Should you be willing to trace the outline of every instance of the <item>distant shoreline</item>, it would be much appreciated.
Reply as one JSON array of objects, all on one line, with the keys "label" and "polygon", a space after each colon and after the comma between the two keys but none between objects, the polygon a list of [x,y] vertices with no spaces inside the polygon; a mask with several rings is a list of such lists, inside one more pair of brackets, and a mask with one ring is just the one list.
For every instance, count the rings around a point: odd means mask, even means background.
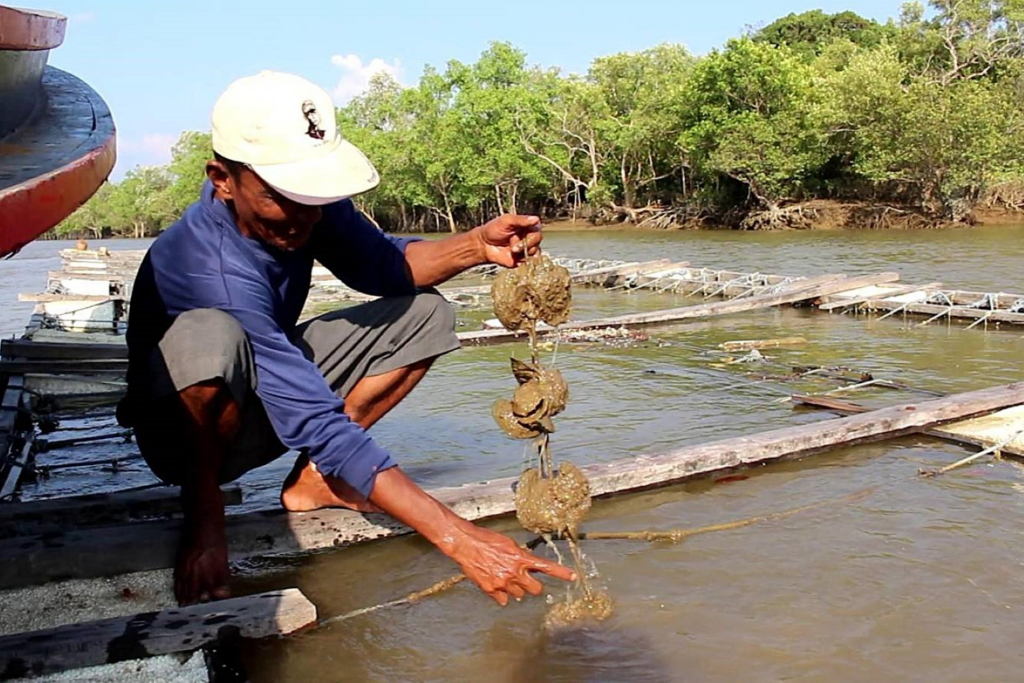
[{"label": "distant shoreline", "polygon": [[[853,202],[839,202],[831,200],[816,200],[800,205],[809,207],[817,214],[807,219],[807,227],[756,231],[746,231],[725,225],[709,223],[684,227],[662,228],[623,222],[594,223],[585,218],[572,219],[560,218],[542,222],[542,229],[547,232],[596,232],[600,231],[619,232],[669,232],[692,231],[710,232],[721,231],[746,232],[829,231],[841,231],[856,232],[865,230],[938,229],[970,229],[976,227],[986,227],[1024,225],[1024,212],[1001,208],[981,207],[974,210],[975,224],[959,223],[940,223],[926,218],[918,213],[904,210],[906,220],[883,226],[858,226],[853,215],[858,210],[884,210],[888,205],[875,205]],[[133,241],[156,239],[157,235],[141,238],[116,236],[94,237],[82,237],[88,243],[115,240]],[[43,236],[35,240],[41,242],[76,241],[78,237],[55,237]],[[422,235],[442,237],[451,233],[443,231],[424,233],[390,233],[400,235]]]}]

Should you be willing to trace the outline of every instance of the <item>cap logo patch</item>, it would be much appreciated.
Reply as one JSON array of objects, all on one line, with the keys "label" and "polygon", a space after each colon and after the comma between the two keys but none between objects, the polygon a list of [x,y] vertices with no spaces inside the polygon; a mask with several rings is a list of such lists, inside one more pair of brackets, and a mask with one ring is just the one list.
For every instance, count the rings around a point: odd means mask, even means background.
[{"label": "cap logo patch", "polygon": [[308,127],[306,134],[310,137],[317,140],[325,140],[325,130],[320,127],[320,117],[312,100],[305,100],[302,105],[302,112],[308,122]]}]

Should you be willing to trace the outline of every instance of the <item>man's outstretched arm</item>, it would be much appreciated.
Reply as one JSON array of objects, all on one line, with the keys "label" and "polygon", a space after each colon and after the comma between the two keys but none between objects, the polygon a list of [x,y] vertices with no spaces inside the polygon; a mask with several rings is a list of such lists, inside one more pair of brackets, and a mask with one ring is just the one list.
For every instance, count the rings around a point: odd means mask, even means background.
[{"label": "man's outstretched arm", "polygon": [[518,600],[526,594],[539,595],[543,589],[542,584],[530,574],[537,571],[571,582],[576,579],[575,573],[569,568],[536,556],[523,549],[508,537],[478,526],[462,518],[427,493],[404,474],[399,467],[392,467],[377,474],[368,500],[399,521],[414,529],[459,565],[466,576],[500,605],[507,605],[510,596]]},{"label": "man's outstretched arm", "polygon": [[507,267],[513,267],[523,259],[527,253],[532,254],[536,252],[542,238],[539,219],[534,216],[506,214],[470,231],[438,240],[425,240],[413,242],[406,247],[405,256],[410,278],[417,287],[426,287],[438,285],[468,269],[483,264],[492,263]]}]

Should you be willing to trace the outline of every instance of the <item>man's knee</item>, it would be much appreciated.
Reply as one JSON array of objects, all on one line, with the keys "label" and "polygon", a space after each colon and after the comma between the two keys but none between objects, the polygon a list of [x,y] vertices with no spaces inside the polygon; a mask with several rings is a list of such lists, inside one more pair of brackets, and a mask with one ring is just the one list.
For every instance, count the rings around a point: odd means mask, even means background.
[{"label": "man's knee", "polygon": [[220,381],[219,386],[226,386],[236,401],[241,402],[254,385],[254,361],[247,335],[238,320],[226,312],[214,309],[195,309],[179,314],[158,345],[158,352],[154,362],[154,377],[166,376],[173,386],[173,391],[178,393],[197,385],[197,393],[202,394],[202,383]]},{"label": "man's knee", "polygon": [[451,333],[455,330],[456,316],[453,306],[437,290],[431,289],[418,293],[414,298],[411,312],[424,321],[425,331],[440,333]]},{"label": "man's knee", "polygon": [[191,424],[202,432],[217,436],[225,444],[234,439],[240,429],[240,404],[234,397],[230,388],[223,379],[217,378],[198,382],[178,391],[178,396],[185,409],[187,418]]},{"label": "man's knee", "polygon": [[163,338],[182,342],[187,345],[220,351],[227,347],[235,347],[247,343],[247,337],[242,325],[230,314],[217,309],[194,309],[180,313]]}]

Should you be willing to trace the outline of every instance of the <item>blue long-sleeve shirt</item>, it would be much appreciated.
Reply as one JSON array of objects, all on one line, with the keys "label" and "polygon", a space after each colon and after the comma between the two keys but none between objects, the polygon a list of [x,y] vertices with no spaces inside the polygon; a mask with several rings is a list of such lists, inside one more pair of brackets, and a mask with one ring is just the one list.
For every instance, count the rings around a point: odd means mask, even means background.
[{"label": "blue long-sleeve shirt", "polygon": [[249,337],[257,369],[257,393],[281,442],[290,449],[305,450],[320,472],[343,479],[365,496],[369,496],[377,473],[396,465],[389,453],[343,412],[344,401],[335,395],[316,366],[291,340],[310,287],[314,258],[352,289],[376,296],[401,295],[415,292],[406,268],[405,248],[412,238],[399,238],[382,233],[347,200],[323,207],[323,216],[306,245],[292,252],[281,251],[241,234],[226,204],[214,197],[213,186],[207,181],[198,200],[151,245],[134,283],[127,340],[130,354],[129,387],[142,380],[132,367],[142,367],[177,315],[188,310],[206,308],[222,310],[237,319]]}]

